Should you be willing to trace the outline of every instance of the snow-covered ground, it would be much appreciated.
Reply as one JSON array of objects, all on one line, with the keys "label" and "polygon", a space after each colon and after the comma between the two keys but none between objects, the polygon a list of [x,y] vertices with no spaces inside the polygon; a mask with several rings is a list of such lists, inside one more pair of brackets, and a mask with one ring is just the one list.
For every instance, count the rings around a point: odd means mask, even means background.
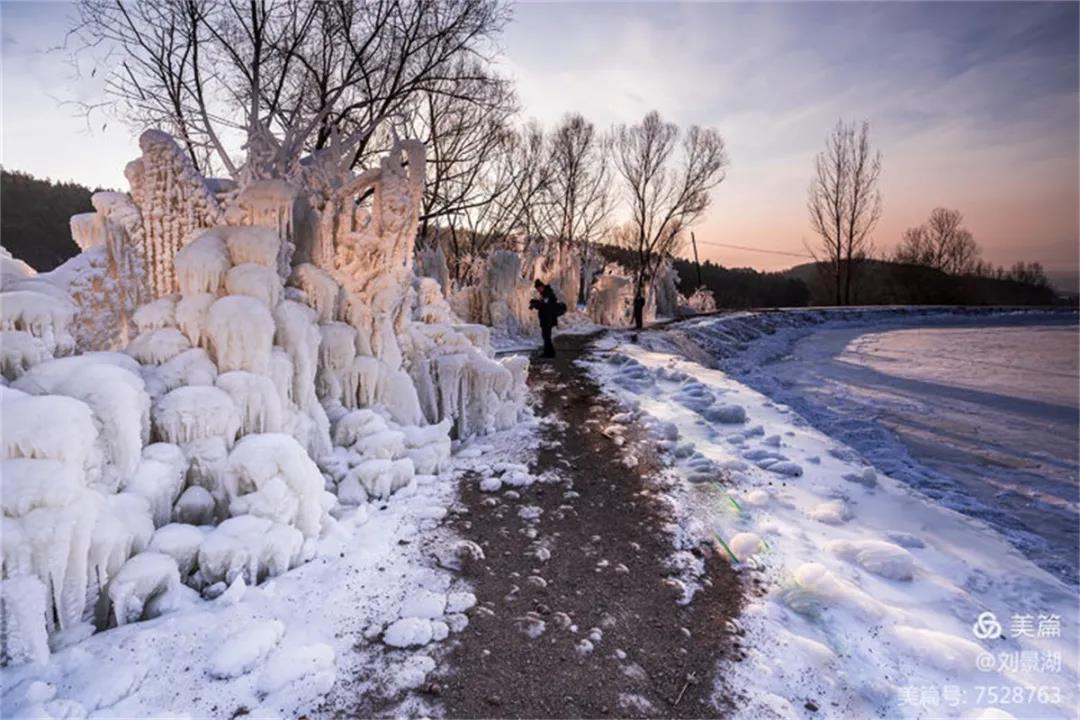
[{"label": "snow-covered ground", "polygon": [[233,717],[297,717],[305,714],[354,716],[395,701],[406,715],[432,713],[410,690],[421,685],[436,663],[431,655],[448,635],[465,628],[475,598],[450,569],[474,551],[439,524],[454,509],[457,474],[466,467],[521,458],[536,441],[534,422],[459,447],[454,469],[439,476],[422,476],[384,501],[377,499],[342,512],[334,528],[320,539],[315,559],[259,585],[247,588],[240,578],[223,595],[210,602],[198,600],[153,620],[133,623],[95,634],[54,652],[46,663],[29,663],[3,669],[1,717]]},{"label": "snow-covered ground", "polygon": [[[730,687],[742,688],[741,714],[746,717],[870,717],[1074,717],[1077,705],[1077,599],[1075,585],[1045,571],[1016,549],[1015,538],[999,533],[982,518],[956,512],[947,501],[964,496],[962,482],[928,469],[941,489],[899,474],[920,464],[898,439],[881,445],[887,428],[860,437],[858,427],[875,428],[874,412],[834,425],[828,412],[815,413],[813,392],[792,377],[814,384],[809,368],[820,364],[822,357],[769,364],[790,354],[795,341],[812,333],[841,331],[865,338],[839,355],[851,378],[874,371],[885,394],[914,383],[940,383],[946,390],[921,392],[968,403],[977,393],[1000,394],[1004,388],[973,381],[967,388],[949,380],[958,374],[945,363],[886,363],[916,350],[942,356],[941,346],[958,347],[956,338],[865,337],[866,332],[929,324],[1015,325],[1019,322],[975,312],[967,317],[933,311],[893,310],[743,314],[693,320],[672,331],[642,336],[641,346],[612,337],[591,367],[599,379],[619,397],[659,423],[687,482],[681,502],[686,525],[701,536],[722,538],[745,572],[764,581],[764,594],[749,597],[742,621],[748,659],[724,669]],[[989,349],[970,350],[972,342],[1010,342],[994,329],[968,339],[969,352],[960,354],[961,374],[988,374]],[[1018,389],[1011,382],[1003,411],[1024,402],[1050,404],[1046,385],[1028,382]],[[1019,453],[1041,437],[1033,430],[1003,444]],[[838,378],[826,398],[850,398],[855,392]],[[1075,314],[1043,322],[1075,328]],[[1024,373],[1017,357],[1003,373]],[[950,447],[949,435],[938,431],[939,446]],[[1041,408],[1064,423],[1065,411]],[[800,401],[798,409],[777,399],[782,395]],[[872,394],[860,399],[872,409]],[[724,484],[707,482],[723,474]]]}]

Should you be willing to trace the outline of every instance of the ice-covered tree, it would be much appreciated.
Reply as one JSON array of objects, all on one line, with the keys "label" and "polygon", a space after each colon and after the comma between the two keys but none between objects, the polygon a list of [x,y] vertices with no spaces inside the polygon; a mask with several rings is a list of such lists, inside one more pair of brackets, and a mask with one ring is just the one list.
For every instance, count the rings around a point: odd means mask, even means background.
[{"label": "ice-covered tree", "polygon": [[105,73],[106,100],[85,107],[88,112],[106,111],[140,128],[154,126],[167,129],[180,139],[196,168],[204,174],[223,170],[233,177],[284,177],[305,153],[336,146],[347,168],[359,167],[370,154],[386,148],[375,146],[385,121],[404,112],[422,93],[453,94],[458,81],[468,82],[474,59],[487,57],[490,42],[508,16],[498,0],[372,0],[180,0],[163,3],[81,0],[75,35],[82,40],[79,52],[95,47],[93,71]]}]

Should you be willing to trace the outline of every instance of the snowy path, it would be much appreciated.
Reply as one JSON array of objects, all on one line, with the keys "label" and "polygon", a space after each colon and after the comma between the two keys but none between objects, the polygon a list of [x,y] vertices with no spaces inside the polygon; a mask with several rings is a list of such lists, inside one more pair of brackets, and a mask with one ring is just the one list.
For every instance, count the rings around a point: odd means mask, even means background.
[{"label": "snowy path", "polygon": [[[466,573],[480,602],[441,664],[448,668],[429,690],[439,695],[447,717],[701,717],[719,714],[712,702],[717,660],[737,647],[727,628],[741,601],[738,581],[727,562],[713,556],[709,545],[689,545],[676,522],[653,451],[655,439],[612,403],[572,360],[578,352],[565,350],[584,341],[562,338],[558,362],[535,365],[531,380],[542,420],[541,448],[529,466],[483,466],[462,481],[461,497],[468,509],[452,527],[483,550],[484,558],[471,564]],[[694,593],[690,604],[679,602]]]}]

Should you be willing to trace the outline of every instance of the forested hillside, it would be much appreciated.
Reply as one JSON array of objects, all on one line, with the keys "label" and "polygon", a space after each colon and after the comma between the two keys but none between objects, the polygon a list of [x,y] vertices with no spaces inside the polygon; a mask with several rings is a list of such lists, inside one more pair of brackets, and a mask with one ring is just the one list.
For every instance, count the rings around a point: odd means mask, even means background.
[{"label": "forested hillside", "polygon": [[49,271],[79,252],[71,238],[68,220],[73,214],[93,211],[90,200],[93,190],[73,182],[56,182],[38,179],[26,173],[4,169],[0,178],[0,242],[7,250],[39,271]]}]

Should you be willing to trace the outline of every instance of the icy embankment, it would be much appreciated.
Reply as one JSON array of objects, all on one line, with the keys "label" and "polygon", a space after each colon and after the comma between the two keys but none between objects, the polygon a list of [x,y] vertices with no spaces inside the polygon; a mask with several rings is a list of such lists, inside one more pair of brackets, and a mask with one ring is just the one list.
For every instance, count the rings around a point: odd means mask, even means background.
[{"label": "icy embankment", "polygon": [[987,522],[1029,558],[1068,583],[1077,583],[1076,394],[1076,311],[911,308],[837,310],[795,310],[767,313],[739,313],[679,323],[667,332],[646,335],[642,341],[654,350],[675,348],[709,366],[718,367],[755,390],[788,405],[819,430],[853,448],[874,468],[906,483],[945,506]]},{"label": "icy embankment", "polygon": [[[454,510],[456,470],[450,469],[438,476],[418,476],[384,502],[376,499],[343,511],[331,532],[318,540],[312,561],[253,587],[239,576],[221,596],[210,602],[190,602],[155,619],[125,625],[94,635],[52,654],[48,661],[4,668],[2,716],[189,717],[226,717],[241,713],[257,717],[294,717],[322,710],[350,715],[420,686],[435,665],[433,654],[438,642],[465,628],[475,598],[450,570],[476,550],[441,527],[442,520]],[[503,462],[521,455],[534,440],[534,423],[528,421],[514,430],[462,446],[460,465]],[[177,552],[185,544],[179,532],[164,538],[162,530],[187,527],[169,524],[153,535],[162,552]],[[427,714],[434,712],[406,696],[410,713]],[[136,555],[136,559],[153,558],[154,551]],[[110,587],[119,593],[121,576]]]},{"label": "icy embankment", "polygon": [[[722,669],[728,687],[741,691],[740,714],[744,717],[805,717],[812,710],[825,717],[1073,717],[1077,701],[1076,595],[1064,584],[1027,560],[984,524],[944,508],[898,481],[870,469],[852,449],[815,430],[796,413],[719,371],[685,358],[671,346],[663,352],[609,340],[590,366],[598,381],[655,429],[659,442],[686,481],[676,499],[688,530],[704,539],[721,539],[743,573],[761,579],[764,593],[750,598],[741,620],[747,659]],[[988,611],[1001,623],[1001,639],[992,639],[994,626]]]}]

